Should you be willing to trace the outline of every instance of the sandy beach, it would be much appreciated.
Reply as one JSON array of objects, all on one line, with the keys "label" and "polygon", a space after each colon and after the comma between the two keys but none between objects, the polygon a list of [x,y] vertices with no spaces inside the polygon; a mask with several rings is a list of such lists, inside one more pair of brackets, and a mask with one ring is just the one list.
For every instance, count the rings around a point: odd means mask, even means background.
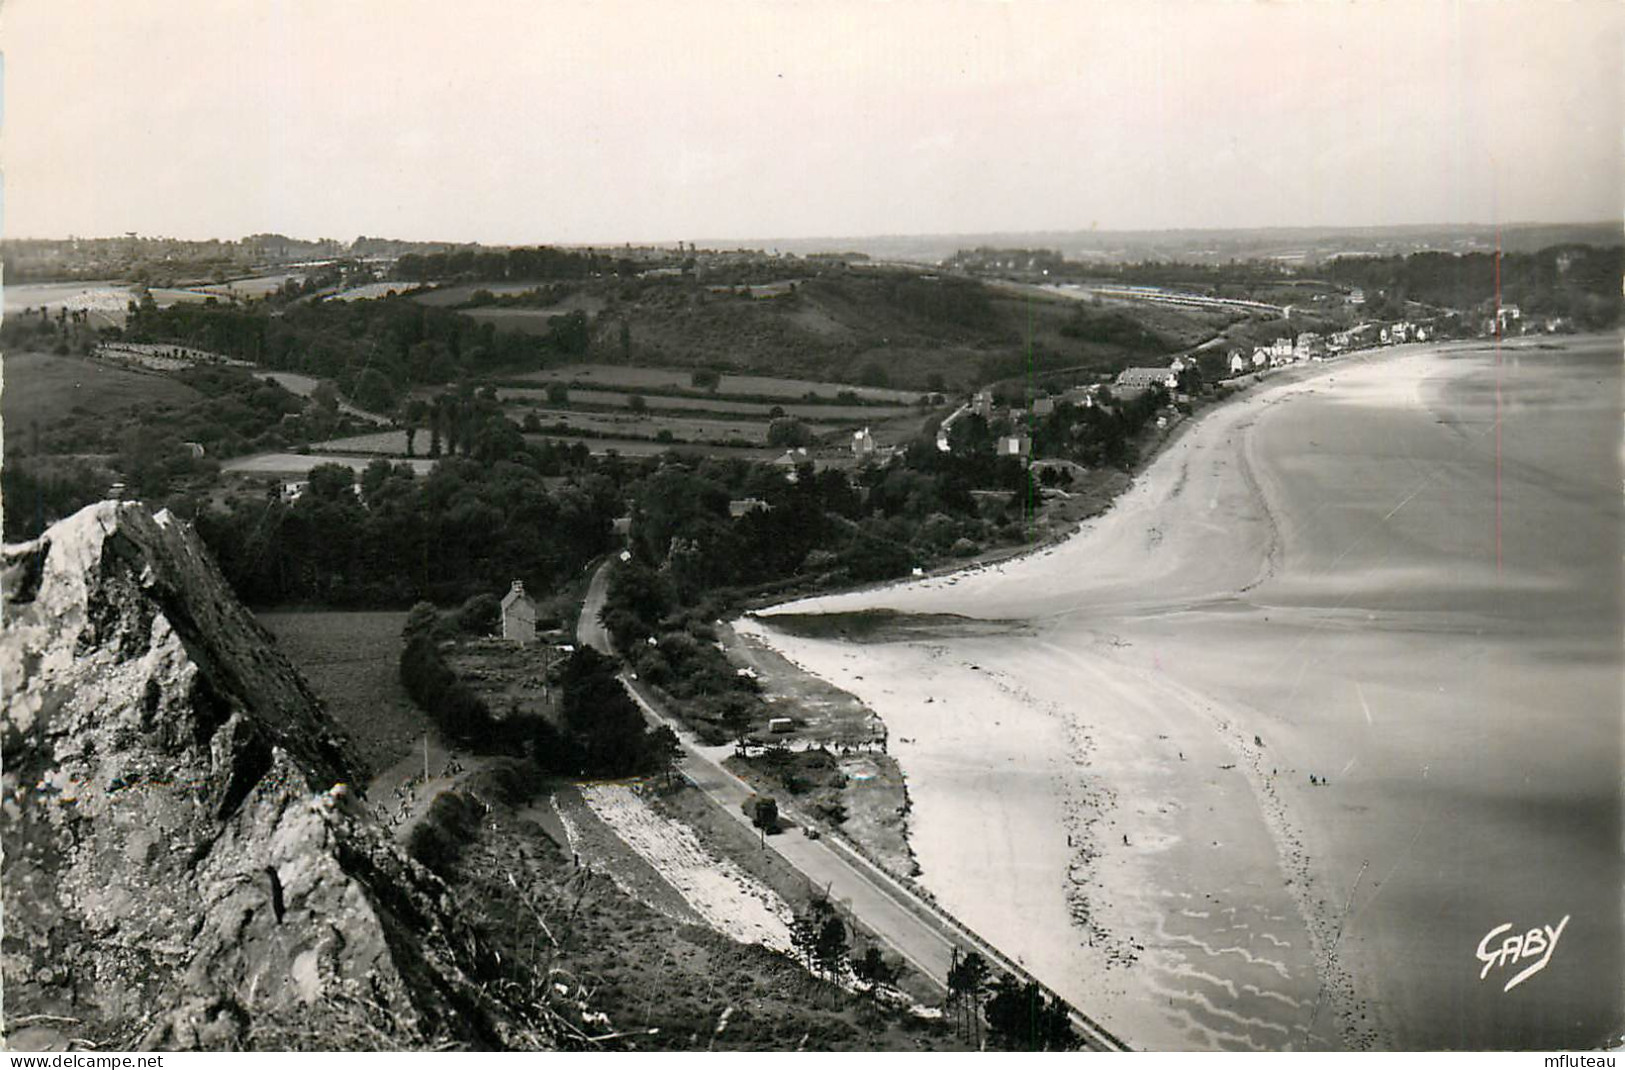
[{"label": "sandy beach", "polygon": [[[1204,415],[1143,473],[1112,509],[1054,548],[972,572],[778,606],[743,624],[801,666],[862,698],[885,719],[914,803],[912,838],[925,886],[962,919],[1138,1047],[1224,1049],[1587,1046],[1617,1031],[1619,980],[1620,539],[1619,340],[1608,338],[1391,349],[1274,380]],[[1520,932],[1572,918],[1545,971],[1506,991],[1511,972],[1474,956],[1481,938],[1503,923]],[[887,622],[851,616],[875,609],[904,615]]]}]

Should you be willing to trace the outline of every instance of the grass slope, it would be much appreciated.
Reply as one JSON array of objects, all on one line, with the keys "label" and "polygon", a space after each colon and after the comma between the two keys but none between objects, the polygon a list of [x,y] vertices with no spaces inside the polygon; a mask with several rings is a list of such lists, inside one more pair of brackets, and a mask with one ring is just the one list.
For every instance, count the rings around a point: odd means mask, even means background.
[{"label": "grass slope", "polygon": [[136,371],[90,359],[33,352],[5,353],[3,362],[4,388],[0,408],[9,432],[21,435],[33,421],[45,427],[75,414],[101,415],[157,405],[182,405],[198,400],[202,395],[191,387],[162,374]]}]

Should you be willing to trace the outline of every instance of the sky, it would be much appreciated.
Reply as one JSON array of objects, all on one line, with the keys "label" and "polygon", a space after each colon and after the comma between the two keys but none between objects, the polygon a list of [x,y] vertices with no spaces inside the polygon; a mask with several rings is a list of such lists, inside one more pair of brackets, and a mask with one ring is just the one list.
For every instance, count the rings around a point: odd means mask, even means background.
[{"label": "sky", "polygon": [[0,12],[4,91],[0,144],[6,237],[122,234],[231,238],[268,231],[306,237],[581,243],[1067,230],[1599,221],[1624,217],[1625,4],[1606,2],[1366,2],[1042,0],[458,0],[6,0]]}]

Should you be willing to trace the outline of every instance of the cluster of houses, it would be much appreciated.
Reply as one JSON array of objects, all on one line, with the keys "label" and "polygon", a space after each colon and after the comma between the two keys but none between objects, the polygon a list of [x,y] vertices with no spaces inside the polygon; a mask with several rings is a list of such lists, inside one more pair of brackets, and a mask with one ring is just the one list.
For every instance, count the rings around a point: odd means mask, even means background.
[{"label": "cluster of houses", "polygon": [[1378,346],[1428,341],[1435,333],[1428,325],[1401,321],[1390,324],[1366,323],[1346,330],[1326,335],[1315,332],[1302,332],[1293,337],[1283,337],[1267,345],[1254,347],[1250,355],[1245,350],[1237,349],[1229,353],[1228,363],[1230,374],[1236,375],[1303,362],[1317,362],[1347,351]]}]

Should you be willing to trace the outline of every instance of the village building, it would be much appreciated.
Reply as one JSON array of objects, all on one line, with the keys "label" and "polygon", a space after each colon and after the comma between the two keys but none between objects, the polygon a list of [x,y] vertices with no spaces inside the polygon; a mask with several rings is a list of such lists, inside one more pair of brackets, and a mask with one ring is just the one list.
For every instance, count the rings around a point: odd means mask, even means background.
[{"label": "village building", "polygon": [[789,482],[794,483],[799,479],[796,470],[800,465],[811,461],[806,447],[800,447],[787,450],[783,455],[771,462],[775,467],[784,471]]},{"label": "village building", "polygon": [[1160,385],[1172,390],[1178,386],[1178,373],[1166,368],[1131,367],[1120,372],[1115,381],[1115,385],[1118,390],[1142,391],[1156,385]]},{"label": "village building", "polygon": [[742,499],[732,499],[729,503],[729,510],[730,518],[738,518],[752,512],[759,511],[765,511],[768,507],[766,502],[757,498],[746,498]]},{"label": "village building", "polygon": [[1098,383],[1074,387],[1064,392],[1061,399],[1066,404],[1084,408],[1092,408],[1095,404],[1096,396],[1100,388]]},{"label": "village building", "polygon": [[870,456],[875,452],[876,446],[874,439],[868,427],[864,427],[861,431],[853,432],[852,449],[854,456],[861,460]]},{"label": "village building", "polygon": [[1039,417],[1052,415],[1055,408],[1055,399],[1051,397],[1042,397],[1034,400],[1032,408],[1033,415]]},{"label": "village building", "polygon": [[985,419],[991,417],[994,405],[993,395],[987,391],[981,391],[974,396],[971,407],[974,412]]},{"label": "village building", "polygon": [[997,455],[1002,456],[1030,457],[1032,450],[1032,442],[1029,436],[1022,434],[1015,434],[1000,437],[997,444]]},{"label": "village building", "polygon": [[502,638],[522,644],[534,642],[536,638],[537,609],[533,600],[526,594],[522,581],[514,580],[510,590],[501,603],[501,616]]},{"label": "village building", "polygon": [[1248,364],[1248,360],[1241,350],[1235,350],[1230,353],[1229,358],[1229,370],[1232,375],[1239,375],[1246,371]]}]

